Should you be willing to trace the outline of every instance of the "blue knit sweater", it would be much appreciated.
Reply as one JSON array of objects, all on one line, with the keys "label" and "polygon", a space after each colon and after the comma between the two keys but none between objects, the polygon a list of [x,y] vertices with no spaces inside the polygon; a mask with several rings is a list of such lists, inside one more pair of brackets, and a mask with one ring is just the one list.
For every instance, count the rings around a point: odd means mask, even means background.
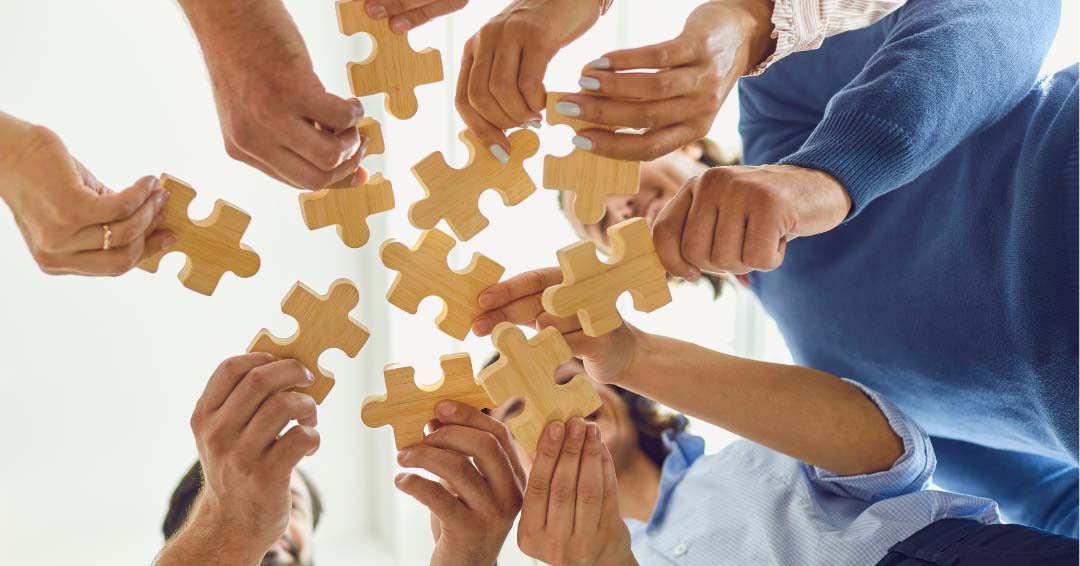
[{"label": "blue knit sweater", "polygon": [[[758,77],[740,81],[741,128],[747,164],[788,163],[828,171],[844,185],[854,202],[847,222],[826,234],[792,241],[779,270],[751,275],[752,288],[778,324],[797,362],[865,383],[900,406],[933,436],[971,447],[940,455],[939,476],[959,479],[947,487],[998,499],[1007,516],[1076,537],[1078,359],[1077,260],[1077,66],[1039,81],[1037,74],[1057,27],[1060,3],[1048,0],[911,0],[906,6],[870,28],[833,37],[818,51],[792,55]],[[985,449],[995,454],[993,470],[972,451]]]}]

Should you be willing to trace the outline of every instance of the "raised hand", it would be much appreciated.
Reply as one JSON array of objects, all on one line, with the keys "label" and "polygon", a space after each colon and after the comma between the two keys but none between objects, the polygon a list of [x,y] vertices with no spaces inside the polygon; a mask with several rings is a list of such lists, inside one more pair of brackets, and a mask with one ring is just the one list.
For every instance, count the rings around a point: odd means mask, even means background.
[{"label": "raised hand", "polygon": [[369,16],[376,19],[389,18],[389,25],[391,30],[396,33],[404,33],[438,17],[454,12],[463,8],[468,4],[468,0],[366,0],[365,9]]}]

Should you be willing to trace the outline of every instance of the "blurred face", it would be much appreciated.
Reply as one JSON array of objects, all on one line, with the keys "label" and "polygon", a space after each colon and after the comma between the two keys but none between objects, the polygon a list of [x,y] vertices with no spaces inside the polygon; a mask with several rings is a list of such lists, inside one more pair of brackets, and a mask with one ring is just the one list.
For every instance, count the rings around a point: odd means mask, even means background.
[{"label": "blurred face", "polygon": [[289,523],[284,534],[265,554],[260,566],[310,566],[312,558],[311,540],[314,527],[313,506],[312,496],[306,483],[298,473],[294,470],[290,486],[292,498],[292,507]]},{"label": "blurred face", "polygon": [[[628,462],[635,451],[641,450],[638,444],[637,430],[631,420],[627,406],[613,388],[590,381],[602,402],[599,409],[586,417],[587,421],[596,422],[600,429],[601,437],[611,454],[617,473],[623,468],[622,464]],[[491,411],[493,417],[504,422],[521,412],[524,406],[524,401],[516,398]],[[576,375],[585,373],[580,361],[572,360],[560,366],[556,371],[555,379],[558,384],[566,383]],[[526,454],[515,442],[515,447],[526,471],[530,471],[533,460],[532,455]]]},{"label": "blurred face", "polygon": [[607,195],[605,201],[606,213],[599,223],[585,226],[572,213],[573,192],[567,191],[561,194],[563,208],[575,230],[584,239],[591,240],[606,253],[611,253],[606,233],[608,227],[633,217],[644,217],[650,226],[663,208],[675,195],[686,181],[708,169],[700,160],[702,149],[698,144],[692,144],[653,161],[642,162],[641,169],[639,192],[633,195]]}]

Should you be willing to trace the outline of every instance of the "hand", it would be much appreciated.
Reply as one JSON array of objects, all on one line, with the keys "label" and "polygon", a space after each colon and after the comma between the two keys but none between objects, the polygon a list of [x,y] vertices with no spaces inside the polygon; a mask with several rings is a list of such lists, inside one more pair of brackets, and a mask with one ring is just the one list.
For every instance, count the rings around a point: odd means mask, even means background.
[{"label": "hand", "polygon": [[[3,134],[0,144],[16,148],[8,153],[0,149],[0,194],[10,208],[34,259],[43,271],[50,274],[119,275],[131,270],[144,258],[158,253],[177,241],[171,233],[156,230],[164,218],[161,210],[168,196],[155,177],[145,177],[118,194],[107,188],[70,154],[58,136],[46,127],[26,125],[9,138]],[[109,249],[104,251],[105,225],[110,229]],[[0,112],[0,123],[10,117]]]},{"label": "hand", "polygon": [[471,565],[493,565],[520,509],[525,475],[505,425],[470,406],[447,400],[436,407],[437,420],[433,422],[433,430],[421,443],[399,451],[398,462],[403,466],[424,469],[441,478],[441,484],[410,473],[400,473],[395,480],[396,487],[430,509],[432,516],[432,529],[436,544],[431,562],[432,566]]},{"label": "hand", "polygon": [[[210,532],[223,548],[219,552],[235,557],[236,564],[257,563],[287,528],[292,506],[290,483],[293,469],[304,456],[314,453],[320,442],[317,426],[317,407],[311,397],[288,389],[310,385],[314,382],[311,373],[296,360],[278,360],[268,353],[254,353],[228,359],[220,365],[209,381],[193,412],[191,422],[206,482],[189,526],[196,534]],[[280,432],[292,421],[299,423],[279,437]]]},{"label": "hand", "polygon": [[456,93],[456,107],[466,125],[481,139],[500,162],[506,163],[510,149],[509,142],[503,130],[528,124],[539,127],[539,113],[546,106],[546,92],[542,82],[549,62],[559,50],[581,35],[595,24],[600,14],[600,2],[596,0],[516,0],[486,24],[466,42]]},{"label": "hand", "polygon": [[519,548],[528,556],[554,566],[624,566],[637,564],[630,547],[630,535],[619,511],[618,488],[612,458],[600,438],[599,427],[594,423],[585,423],[581,418],[574,418],[564,427],[559,421],[549,424],[539,443],[524,497],[518,531]]},{"label": "hand", "polygon": [[323,189],[339,183],[343,186],[357,185],[367,181],[367,171],[358,166],[364,150],[355,126],[363,116],[363,109],[357,99],[346,100],[328,93],[314,72],[304,41],[281,0],[180,0],[200,42],[209,71],[227,153],[233,158],[254,167],[276,179],[301,189]]},{"label": "hand", "polygon": [[846,218],[852,206],[851,197],[837,180],[825,172],[791,165],[717,167],[689,180],[660,213],[653,227],[653,235],[657,251],[664,266],[672,274],[692,281],[697,280],[701,272],[742,274],[754,270],[768,271],[777,268],[783,261],[787,242],[797,236],[810,236],[831,230]]},{"label": "hand", "polygon": [[583,331],[577,315],[565,318],[554,316],[544,310],[541,301],[543,290],[562,282],[562,274],[560,268],[550,267],[522,273],[488,288],[479,298],[480,306],[488,310],[473,320],[473,331],[478,336],[487,336],[499,322],[533,326],[538,331],[548,327],[553,327],[560,331],[574,355],[581,358],[588,377],[600,383],[615,384],[631,370],[643,332],[625,322],[615,330],[600,337],[589,337]]},{"label": "hand", "polygon": [[[736,81],[776,49],[771,34],[772,1],[766,0],[718,0],[702,4],[690,14],[680,35],[672,40],[650,46],[611,52],[589,64],[578,84],[585,90],[600,93],[604,97],[579,94],[563,97],[558,107],[561,113],[614,127],[647,128],[645,134],[617,133],[601,130],[578,131],[579,146],[601,155],[618,159],[646,161],[660,157],[707,135],[720,108]],[[651,72],[627,72],[646,69]]]},{"label": "hand", "polygon": [[402,34],[423,24],[437,17],[454,12],[463,8],[468,4],[468,0],[366,0],[365,8],[368,15],[376,19],[390,18],[389,24],[391,30],[395,33]]}]

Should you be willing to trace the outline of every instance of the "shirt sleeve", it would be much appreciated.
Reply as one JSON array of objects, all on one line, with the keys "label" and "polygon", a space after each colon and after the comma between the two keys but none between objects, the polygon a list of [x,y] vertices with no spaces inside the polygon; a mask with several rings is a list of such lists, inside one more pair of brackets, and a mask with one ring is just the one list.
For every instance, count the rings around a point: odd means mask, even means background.
[{"label": "shirt sleeve", "polygon": [[936,458],[928,435],[921,427],[893,404],[869,388],[849,380],[844,380],[860,389],[879,407],[895,434],[903,440],[904,452],[888,470],[874,473],[851,476],[841,476],[824,469],[803,463],[811,482],[830,493],[871,503],[925,489],[936,467]]},{"label": "shirt sleeve", "polygon": [[775,52],[750,72],[749,76],[759,75],[770,65],[792,53],[817,49],[826,38],[837,34],[869,26],[902,6],[908,0],[775,0],[771,21],[774,27],[772,36],[776,41]]}]

